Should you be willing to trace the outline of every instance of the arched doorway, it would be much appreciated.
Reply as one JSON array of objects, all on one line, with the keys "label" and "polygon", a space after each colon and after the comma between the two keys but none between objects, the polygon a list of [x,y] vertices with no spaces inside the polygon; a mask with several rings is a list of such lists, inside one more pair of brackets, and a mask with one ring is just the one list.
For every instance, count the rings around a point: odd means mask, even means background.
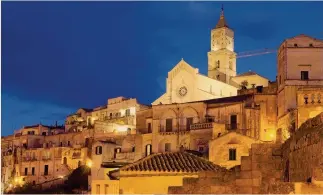
[{"label": "arched doorway", "polygon": [[63,164],[67,164],[67,158],[65,156],[63,159]]}]

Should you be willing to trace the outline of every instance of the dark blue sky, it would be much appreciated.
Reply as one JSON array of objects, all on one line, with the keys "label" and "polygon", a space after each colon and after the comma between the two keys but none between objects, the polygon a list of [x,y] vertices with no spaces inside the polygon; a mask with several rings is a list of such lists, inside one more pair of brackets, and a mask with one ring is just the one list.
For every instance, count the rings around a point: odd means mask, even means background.
[{"label": "dark blue sky", "polygon": [[[2,134],[6,135],[23,126],[37,123],[54,124],[56,120],[63,122],[65,117],[80,107],[90,108],[105,104],[107,99],[115,96],[136,97],[141,103],[149,104],[164,93],[167,73],[182,57],[191,65],[198,68],[202,74],[207,74],[207,52],[210,46],[210,31],[218,21],[222,2],[2,2],[2,101]],[[284,39],[301,34],[305,34],[323,39],[323,2],[224,2],[225,16],[228,23],[235,31],[235,46],[236,52],[250,51],[265,48],[277,48]],[[259,56],[239,59],[237,63],[238,73],[252,70],[273,80],[276,75],[276,53]]]}]

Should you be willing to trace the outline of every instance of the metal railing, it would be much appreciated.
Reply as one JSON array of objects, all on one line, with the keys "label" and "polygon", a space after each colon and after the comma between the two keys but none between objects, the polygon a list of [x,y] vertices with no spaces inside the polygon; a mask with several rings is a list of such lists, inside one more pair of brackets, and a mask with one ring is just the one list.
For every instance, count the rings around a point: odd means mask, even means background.
[{"label": "metal railing", "polygon": [[191,124],[190,126],[190,130],[205,129],[213,128],[213,124],[212,122],[208,122],[206,123],[201,123]]},{"label": "metal railing", "polygon": [[42,156],[42,160],[47,161],[47,160],[51,160],[51,157],[49,156]]}]

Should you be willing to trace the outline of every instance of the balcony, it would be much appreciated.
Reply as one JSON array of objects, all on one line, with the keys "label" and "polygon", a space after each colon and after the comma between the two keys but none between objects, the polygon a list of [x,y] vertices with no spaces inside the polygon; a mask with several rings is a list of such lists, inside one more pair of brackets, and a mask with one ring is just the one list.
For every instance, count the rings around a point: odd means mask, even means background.
[{"label": "balcony", "polygon": [[73,153],[72,158],[73,159],[80,159],[81,157],[81,153]]},{"label": "balcony", "polygon": [[135,157],[135,152],[123,152],[121,153],[116,153],[115,161],[116,160],[133,160]]},{"label": "balcony", "polygon": [[211,122],[207,122],[209,123],[198,123],[190,125],[190,130],[207,129],[213,128],[213,123]]},{"label": "balcony", "polygon": [[104,117],[104,120],[102,121],[111,122],[109,123],[114,123],[123,122],[123,123],[128,125],[132,125],[134,124],[135,116],[131,115],[127,115],[129,116],[108,116]]},{"label": "balcony", "polygon": [[51,157],[49,156],[42,156],[42,160],[45,161],[51,160]]},{"label": "balcony", "polygon": [[173,127],[169,127],[167,128],[166,126],[160,125],[159,129],[159,133],[163,135],[168,135],[180,133],[180,134],[184,134],[189,132],[191,130],[185,125],[181,125],[177,127],[171,126]]},{"label": "balcony", "polygon": [[152,129],[144,128],[146,129],[137,129],[136,132],[138,134],[148,134],[152,133]]}]

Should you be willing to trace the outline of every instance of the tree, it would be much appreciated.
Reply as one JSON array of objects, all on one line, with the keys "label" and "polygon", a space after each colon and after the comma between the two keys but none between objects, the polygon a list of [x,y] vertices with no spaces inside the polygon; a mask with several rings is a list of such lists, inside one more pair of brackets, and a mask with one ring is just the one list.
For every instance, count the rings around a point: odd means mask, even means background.
[{"label": "tree", "polygon": [[241,85],[241,89],[247,89],[248,83],[247,79],[246,81],[245,79],[243,82],[242,80],[240,87]]},{"label": "tree", "polygon": [[74,170],[68,177],[68,179],[66,183],[68,187],[72,189],[72,190],[76,189],[87,190],[88,188],[88,176],[90,173],[91,169],[88,167],[84,165],[83,165]]}]

